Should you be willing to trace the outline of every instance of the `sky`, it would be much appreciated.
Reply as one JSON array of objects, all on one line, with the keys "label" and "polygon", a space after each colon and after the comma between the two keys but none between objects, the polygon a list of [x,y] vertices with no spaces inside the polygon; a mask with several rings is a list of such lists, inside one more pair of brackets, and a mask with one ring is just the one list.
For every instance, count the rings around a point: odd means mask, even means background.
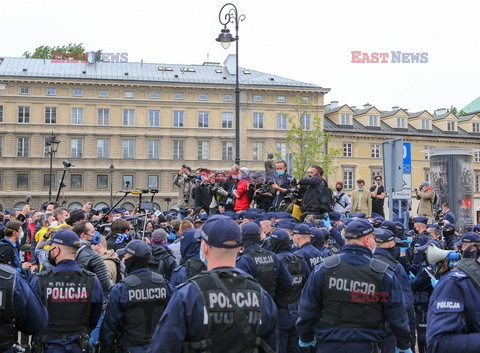
[{"label": "sky", "polygon": [[[239,67],[270,73],[332,89],[325,97],[325,103],[332,101],[359,107],[368,102],[385,111],[397,106],[416,111],[455,107],[461,109],[480,95],[478,61],[480,50],[478,43],[478,6],[474,1],[414,0],[395,1],[359,0],[331,1],[307,0],[292,1],[280,0],[235,0],[238,11],[247,17],[239,26]],[[71,43],[83,43],[88,51],[100,49],[114,53],[128,52],[128,61],[171,64],[201,64],[206,61],[223,62],[228,54],[235,54],[235,45],[225,51],[215,40],[221,29],[218,14],[225,1],[211,0],[115,0],[83,0],[78,2],[41,0],[0,0],[0,57],[20,57],[25,50],[32,51],[40,45],[61,45]],[[388,63],[352,63],[352,50],[367,53],[389,53]],[[406,53],[427,53],[427,63],[392,63],[392,51]]]}]

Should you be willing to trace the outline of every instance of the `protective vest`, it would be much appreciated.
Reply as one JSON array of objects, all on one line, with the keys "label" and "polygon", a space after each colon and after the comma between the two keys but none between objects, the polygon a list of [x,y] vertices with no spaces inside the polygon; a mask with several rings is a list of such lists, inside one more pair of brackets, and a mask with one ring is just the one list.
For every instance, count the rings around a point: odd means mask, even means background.
[{"label": "protective vest", "polygon": [[186,266],[187,274],[188,278],[186,279],[189,279],[199,274],[203,271],[206,271],[207,269],[206,265],[200,260],[192,259],[188,259],[184,265]]},{"label": "protective vest", "polygon": [[277,294],[277,303],[280,305],[286,305],[295,303],[299,303],[301,292],[302,291],[305,278],[305,267],[303,258],[299,255],[293,254],[293,258],[289,258],[284,254],[280,254],[281,259],[285,264],[293,279],[292,286],[286,291]]},{"label": "protective vest", "polygon": [[[205,272],[188,280],[196,286],[202,298],[208,317],[208,325],[207,334],[204,340],[197,342],[186,342],[184,352],[221,353],[253,353],[258,345],[257,331],[261,322],[263,299],[261,287],[251,276],[247,277],[231,270],[214,270],[209,272]],[[214,272],[218,276],[217,280],[210,272]],[[217,281],[222,281],[220,286]]]},{"label": "protective vest", "polygon": [[143,275],[129,275],[120,282],[126,283],[128,296],[128,304],[127,309],[124,313],[121,325],[121,331],[122,345],[125,351],[128,351],[128,346],[148,345],[159,320],[165,309],[169,298],[163,276],[153,272],[149,274]]},{"label": "protective vest", "polygon": [[248,252],[244,254],[252,258],[256,266],[256,276],[254,277],[262,287],[273,298],[275,298],[276,269],[274,255],[270,251],[263,249],[259,249]]},{"label": "protective vest", "polygon": [[478,261],[474,258],[465,258],[457,262],[456,267],[466,273],[469,278],[473,281],[476,286],[476,287],[480,289],[480,267],[477,262]]},{"label": "protective vest", "polygon": [[386,256],[382,254],[374,253],[373,256],[374,258],[379,260],[387,264],[390,269],[390,270],[395,271],[395,268],[398,262],[399,261],[395,260],[392,256]]},{"label": "protective vest", "polygon": [[48,270],[37,275],[41,293],[41,297],[47,308],[49,316],[47,328],[45,332],[47,339],[58,338],[84,333],[89,331],[89,321],[92,296],[96,278],[94,274],[85,270],[77,271],[54,272]]},{"label": "protective vest", "polygon": [[13,306],[13,299],[16,276],[16,271],[13,267],[2,264],[0,264],[0,351],[3,352],[10,348],[16,340],[14,323],[15,321],[15,314]]},{"label": "protective vest", "polygon": [[374,329],[378,329],[383,327],[384,322],[382,314],[382,297],[378,294],[381,290],[383,278],[388,267],[388,265],[376,259],[371,259],[370,263],[361,266],[357,265],[353,265],[341,260],[340,255],[334,255],[323,260],[325,268],[323,286],[322,323],[326,325],[340,327]]}]

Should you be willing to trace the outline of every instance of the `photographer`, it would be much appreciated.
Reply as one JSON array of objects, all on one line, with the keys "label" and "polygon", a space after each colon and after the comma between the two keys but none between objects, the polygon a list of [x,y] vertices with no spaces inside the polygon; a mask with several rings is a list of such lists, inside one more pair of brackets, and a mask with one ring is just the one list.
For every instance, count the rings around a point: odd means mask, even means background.
[{"label": "photographer", "polygon": [[172,183],[179,188],[178,203],[177,203],[180,210],[180,217],[182,220],[185,216],[185,213],[188,208],[194,207],[194,199],[192,193],[195,186],[195,176],[190,172],[192,171],[190,167],[183,164],[179,172],[175,177]]},{"label": "photographer", "polygon": [[219,170],[215,172],[213,178],[214,184],[209,188],[211,197],[212,195],[211,201],[209,207],[209,214],[211,215],[215,214],[220,213],[219,208],[219,204],[225,205],[225,200],[229,193],[225,191],[222,186],[226,179],[223,170]]},{"label": "photographer", "polygon": [[230,172],[230,175],[227,181],[223,184],[222,188],[227,192],[227,195],[220,201],[224,202],[226,211],[232,211],[234,210],[235,198],[233,195],[233,190],[235,190],[239,179],[240,169],[241,168],[237,165],[233,165]]},{"label": "photographer", "polygon": [[249,184],[249,188],[248,193],[253,194],[251,198],[254,200],[254,207],[262,209],[268,212],[272,206],[272,204],[274,197],[271,191],[271,186],[274,181],[272,181],[269,183],[265,183],[265,177],[262,172],[258,172],[253,175],[253,182]]},{"label": "photographer", "polygon": [[197,179],[195,187],[193,191],[193,194],[195,202],[195,208],[201,207],[208,212],[211,201],[210,189],[211,185],[208,177],[209,171],[205,169],[201,169],[199,174],[197,175]]},{"label": "photographer", "polygon": [[277,162],[275,167],[278,180],[278,182],[275,182],[270,186],[274,195],[274,198],[272,202],[272,206],[275,211],[279,211],[280,205],[286,195],[288,194],[295,183],[295,179],[291,175],[287,174],[287,165],[285,161],[282,160]]},{"label": "photographer", "polygon": [[425,181],[420,184],[418,189],[416,188],[414,189],[417,199],[420,200],[417,211],[417,216],[427,217],[431,223],[433,220],[433,215],[434,211],[433,206],[435,198],[435,194],[429,183]]},{"label": "photographer", "polygon": [[234,207],[234,211],[238,213],[247,209],[250,207],[250,201],[247,194],[248,190],[248,184],[249,170],[245,167],[241,167],[239,177],[240,180],[236,186],[232,193],[235,198]]},{"label": "photographer", "polygon": [[301,204],[302,218],[308,214],[320,214],[329,211],[324,209],[323,205],[321,203],[321,196],[325,188],[328,187],[327,183],[323,177],[323,170],[320,166],[316,165],[312,165],[308,170],[309,177],[300,179],[297,183],[302,186],[305,185],[307,187],[303,195]]}]

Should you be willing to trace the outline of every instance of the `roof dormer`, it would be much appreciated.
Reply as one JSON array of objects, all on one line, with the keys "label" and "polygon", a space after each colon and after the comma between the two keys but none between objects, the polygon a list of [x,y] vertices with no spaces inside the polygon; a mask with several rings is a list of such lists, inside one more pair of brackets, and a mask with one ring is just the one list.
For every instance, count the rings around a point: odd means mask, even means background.
[{"label": "roof dormer", "polygon": [[381,121],[385,122],[389,126],[394,129],[407,130],[408,128],[408,121],[409,117],[406,111],[402,109],[397,106],[394,106],[391,111],[385,111],[381,112]]},{"label": "roof dormer", "polygon": [[425,110],[423,111],[411,113],[408,113],[409,119],[409,124],[417,130],[430,131],[432,130],[432,121],[433,117],[432,116],[428,111]]},{"label": "roof dormer", "polygon": [[452,113],[447,111],[445,108],[435,110],[435,113],[432,118],[433,122],[433,126],[445,132],[456,133],[458,132],[458,118]]},{"label": "roof dormer", "polygon": [[336,105],[332,105],[332,103],[339,103],[337,102],[331,102],[331,104],[326,107],[325,112],[325,116],[328,118],[338,126],[352,127],[353,123],[353,117],[354,111],[349,106],[345,104],[340,106]]},{"label": "roof dormer", "polygon": [[357,109],[353,115],[354,119],[365,127],[375,129],[380,129],[380,120],[381,112],[375,107],[368,103],[363,106],[363,109]]},{"label": "roof dormer", "polygon": [[468,114],[470,115],[463,116],[459,116],[458,119],[458,127],[470,133],[480,134],[480,116],[477,114]]}]

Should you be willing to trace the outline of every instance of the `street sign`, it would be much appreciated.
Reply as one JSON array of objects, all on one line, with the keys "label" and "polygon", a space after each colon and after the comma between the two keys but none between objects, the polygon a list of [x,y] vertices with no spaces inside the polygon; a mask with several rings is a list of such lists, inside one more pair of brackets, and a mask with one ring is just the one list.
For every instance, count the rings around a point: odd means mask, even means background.
[{"label": "street sign", "polygon": [[410,142],[403,142],[403,173],[406,174],[411,174],[412,167],[411,166],[411,146]]},{"label": "street sign", "polygon": [[392,194],[392,198],[395,199],[409,199],[409,201],[412,197],[412,181],[411,174],[403,174],[403,188],[401,191],[395,192]]},{"label": "street sign", "polygon": [[382,143],[383,153],[383,159],[384,183],[387,193],[394,191],[401,191],[403,188],[402,176],[403,162],[408,154],[403,144],[403,139],[392,139],[394,140],[389,140]]}]

